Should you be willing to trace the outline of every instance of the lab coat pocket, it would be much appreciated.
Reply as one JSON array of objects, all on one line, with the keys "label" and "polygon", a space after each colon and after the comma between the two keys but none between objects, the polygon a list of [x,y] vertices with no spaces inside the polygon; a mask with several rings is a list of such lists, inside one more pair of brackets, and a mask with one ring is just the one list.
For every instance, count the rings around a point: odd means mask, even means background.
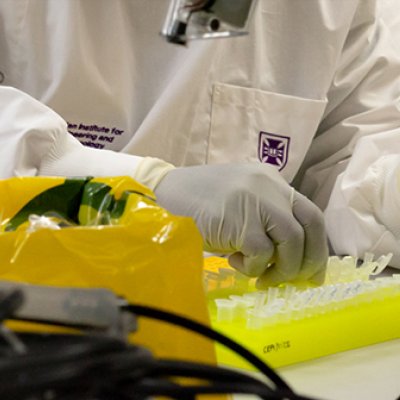
[{"label": "lab coat pocket", "polygon": [[317,100],[292,96],[249,88],[217,83],[213,88],[211,121],[207,163],[242,162],[252,162],[259,161],[273,165],[280,170],[284,177],[289,181],[293,178],[303,160],[317,129],[325,108],[326,100]]}]

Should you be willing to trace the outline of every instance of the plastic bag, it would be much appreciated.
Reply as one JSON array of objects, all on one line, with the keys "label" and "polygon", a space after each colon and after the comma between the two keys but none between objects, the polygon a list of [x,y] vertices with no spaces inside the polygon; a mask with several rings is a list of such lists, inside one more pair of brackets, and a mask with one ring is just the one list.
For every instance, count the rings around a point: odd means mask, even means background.
[{"label": "plastic bag", "polygon": [[[153,192],[127,177],[80,179],[25,177],[0,181],[0,279],[46,285],[82,287],[101,287],[110,289],[133,303],[154,306],[182,314],[208,324],[208,314],[202,282],[202,240],[192,219],[172,215],[156,204]],[[214,345],[208,340],[167,324],[140,319],[138,330],[129,338],[132,342],[146,346],[158,356],[215,362]],[[46,215],[57,228],[41,227],[33,229],[29,217],[36,214],[39,219]]]}]

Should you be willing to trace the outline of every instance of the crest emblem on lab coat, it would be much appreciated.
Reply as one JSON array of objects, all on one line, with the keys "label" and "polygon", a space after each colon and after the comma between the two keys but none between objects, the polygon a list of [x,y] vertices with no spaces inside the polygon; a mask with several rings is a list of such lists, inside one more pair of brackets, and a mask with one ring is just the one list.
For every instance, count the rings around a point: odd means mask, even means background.
[{"label": "crest emblem on lab coat", "polygon": [[258,155],[261,162],[276,166],[281,171],[285,166],[287,164],[289,151],[290,137],[279,135],[261,131],[259,135]]}]

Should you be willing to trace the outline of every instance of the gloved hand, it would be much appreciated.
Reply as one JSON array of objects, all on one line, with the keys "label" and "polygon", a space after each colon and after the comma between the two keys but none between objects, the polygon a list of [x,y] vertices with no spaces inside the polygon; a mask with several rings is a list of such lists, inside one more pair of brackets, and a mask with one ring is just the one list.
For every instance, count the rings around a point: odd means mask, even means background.
[{"label": "gloved hand", "polygon": [[323,282],[328,252],[322,213],[311,201],[296,191],[288,184],[274,167],[264,164],[239,164],[208,165],[177,168],[167,173],[154,190],[159,204],[174,214],[193,217],[203,237],[206,251],[230,254],[229,261],[232,266],[248,276],[259,276],[257,283],[258,287],[264,287],[294,280]]}]

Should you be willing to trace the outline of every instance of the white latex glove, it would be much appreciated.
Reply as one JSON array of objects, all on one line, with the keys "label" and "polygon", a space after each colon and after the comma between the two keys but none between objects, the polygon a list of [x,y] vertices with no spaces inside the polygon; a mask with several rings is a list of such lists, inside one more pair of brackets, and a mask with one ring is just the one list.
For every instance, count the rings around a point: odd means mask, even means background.
[{"label": "white latex glove", "polygon": [[206,251],[230,254],[229,261],[232,266],[248,276],[259,276],[257,284],[261,287],[297,280],[321,283],[324,277],[328,251],[322,212],[308,199],[296,191],[285,181],[274,167],[263,164],[235,164],[209,165],[178,168],[168,172],[155,189],[158,203],[174,214],[193,217],[203,237]]}]

